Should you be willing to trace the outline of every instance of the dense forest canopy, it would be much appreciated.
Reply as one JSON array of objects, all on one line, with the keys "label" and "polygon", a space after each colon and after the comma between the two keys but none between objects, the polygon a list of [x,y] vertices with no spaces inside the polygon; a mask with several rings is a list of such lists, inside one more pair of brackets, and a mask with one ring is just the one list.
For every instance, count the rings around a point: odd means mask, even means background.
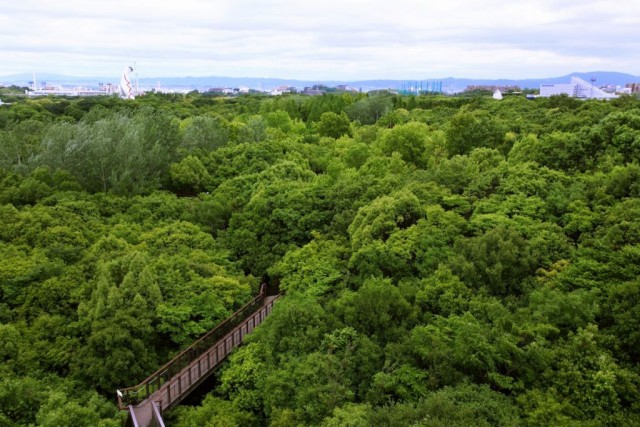
[{"label": "dense forest canopy", "polygon": [[198,407],[181,407],[170,413],[170,426],[388,426],[549,425],[628,426],[640,425],[640,100],[628,96],[612,101],[579,101],[563,96],[545,99],[421,96],[338,93],[314,97],[301,96],[220,98],[191,93],[187,95],[150,94],[130,102],[104,97],[80,99],[48,98],[21,100],[0,107],[0,426],[119,426],[123,417],[115,407],[115,388],[134,385],[253,296],[262,282],[277,284],[286,296],[219,373],[219,385]]}]

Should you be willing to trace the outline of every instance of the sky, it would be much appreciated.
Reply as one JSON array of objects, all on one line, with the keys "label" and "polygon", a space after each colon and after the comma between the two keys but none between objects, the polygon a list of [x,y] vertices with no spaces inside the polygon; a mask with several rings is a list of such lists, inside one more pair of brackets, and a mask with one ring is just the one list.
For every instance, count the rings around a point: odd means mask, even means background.
[{"label": "sky", "polygon": [[125,66],[135,64],[140,77],[224,76],[235,77],[264,77],[309,80],[425,79],[450,77],[469,78],[534,78],[560,76],[573,72],[614,71],[640,75],[640,0],[626,0],[622,2],[587,0],[384,0],[170,0],[0,0],[0,76],[22,73],[54,73],[78,76],[113,76],[117,79]]}]

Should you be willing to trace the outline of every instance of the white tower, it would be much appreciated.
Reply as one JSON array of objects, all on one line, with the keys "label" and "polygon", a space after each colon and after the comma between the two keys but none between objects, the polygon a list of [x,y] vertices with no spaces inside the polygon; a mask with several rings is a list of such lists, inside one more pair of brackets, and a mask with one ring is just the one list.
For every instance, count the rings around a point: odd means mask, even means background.
[{"label": "white tower", "polygon": [[120,82],[120,96],[125,99],[135,99],[134,91],[130,80],[129,73],[135,70],[130,66],[126,66],[123,71]]}]

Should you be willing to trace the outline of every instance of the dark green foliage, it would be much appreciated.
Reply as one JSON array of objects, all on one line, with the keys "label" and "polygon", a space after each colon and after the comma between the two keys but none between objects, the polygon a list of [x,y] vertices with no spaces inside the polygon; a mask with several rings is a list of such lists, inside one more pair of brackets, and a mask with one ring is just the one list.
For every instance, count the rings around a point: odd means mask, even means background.
[{"label": "dark green foliage", "polygon": [[510,228],[497,227],[481,236],[469,239],[460,240],[455,251],[459,257],[454,259],[453,264],[454,271],[460,275],[469,287],[476,288],[485,288],[491,293],[499,296],[518,295],[524,291],[523,286],[526,278],[534,273],[539,266],[525,238],[516,231]]},{"label": "dark green foliage", "polygon": [[[336,310],[340,315],[344,323],[353,327],[357,331],[363,334],[382,346],[388,342],[398,340],[402,333],[413,321],[413,311],[411,305],[406,301],[397,287],[392,285],[389,280],[371,279],[363,284],[361,288],[354,292],[346,291],[337,302]],[[375,312],[375,316],[370,315]]]},{"label": "dark green foliage", "polygon": [[367,97],[359,100],[350,105],[345,109],[350,119],[365,125],[369,125],[375,123],[393,108],[393,103],[391,98],[383,93],[378,95],[371,95]]},{"label": "dark green foliage", "polygon": [[180,125],[182,132],[182,139],[181,148],[188,152],[203,155],[227,144],[230,137],[230,132],[228,123],[222,118],[217,116],[195,116],[184,120]]},{"label": "dark green foliage", "polygon": [[150,110],[145,110],[132,117],[121,114],[115,114],[90,124],[81,123],[77,125],[61,124],[52,126],[44,139],[42,150],[34,160],[36,165],[45,165],[53,169],[63,169],[72,173],[86,190],[91,192],[100,191],[106,192],[111,191],[118,194],[136,194],[148,192],[160,187],[167,177],[167,168],[176,157],[178,138],[177,128],[166,115]]}]

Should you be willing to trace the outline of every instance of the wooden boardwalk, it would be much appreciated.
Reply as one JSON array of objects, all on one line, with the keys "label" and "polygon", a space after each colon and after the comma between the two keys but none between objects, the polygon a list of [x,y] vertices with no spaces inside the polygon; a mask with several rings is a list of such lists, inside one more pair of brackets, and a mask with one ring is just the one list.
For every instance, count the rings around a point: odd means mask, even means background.
[{"label": "wooden boardwalk", "polygon": [[155,426],[163,427],[162,414],[176,405],[211,375],[222,363],[235,347],[241,344],[245,336],[261,323],[271,312],[275,301],[279,296],[266,296],[264,286],[259,295],[220,325],[186,349],[159,370],[137,386],[117,391],[119,408],[129,411],[128,426],[142,427]]}]

